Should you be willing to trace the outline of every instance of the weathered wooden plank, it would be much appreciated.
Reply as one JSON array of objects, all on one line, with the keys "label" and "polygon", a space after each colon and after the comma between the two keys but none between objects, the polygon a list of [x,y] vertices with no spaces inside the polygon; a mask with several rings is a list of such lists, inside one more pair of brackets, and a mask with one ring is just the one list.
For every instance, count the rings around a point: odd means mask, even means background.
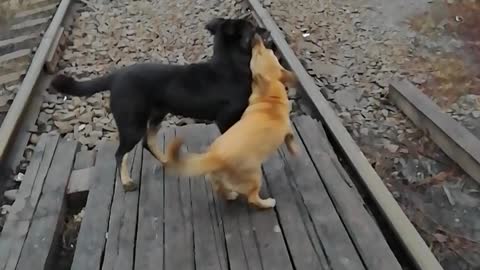
[{"label": "weathered wooden plank", "polygon": [[336,211],[331,199],[313,165],[303,144],[299,143],[300,149],[300,153],[298,157],[292,157],[286,150],[284,144],[281,148],[281,155],[285,162],[285,167],[289,180],[300,194],[311,218],[315,227],[316,232],[323,246],[326,255],[333,269],[365,269],[359,256],[341,220]]},{"label": "weathered wooden plank", "polygon": [[12,45],[30,40],[35,39],[39,37],[38,33],[31,33],[26,35],[18,36],[13,38],[2,40],[0,40],[0,47]]},{"label": "weathered wooden plank", "polygon": [[[224,198],[215,193],[210,187],[208,191],[213,203],[212,216],[216,216],[220,223],[219,232],[224,234],[224,237],[220,236],[220,240],[224,241],[228,260],[229,269],[234,270],[239,270],[246,269],[253,270],[262,269],[261,259],[256,242],[254,231],[251,225],[248,213],[248,206],[246,200],[240,197],[238,200],[231,202],[226,202]],[[210,144],[220,135],[217,127],[209,124],[207,131]]]},{"label": "weathered wooden plank", "polygon": [[45,135],[40,136],[40,140],[36,146],[31,160],[22,183],[16,196],[16,200],[13,204],[2,231],[0,235],[0,269],[15,269],[23,246],[28,233],[34,212],[37,206],[41,191],[56,149],[59,138],[59,135]]},{"label": "weathered wooden plank", "polygon": [[73,166],[76,151],[78,146],[77,142],[61,140],[56,150],[42,190],[42,195],[39,201],[33,217],[31,226],[29,231],[17,265],[17,270],[46,269],[50,269],[56,246],[55,245],[63,225],[63,217],[66,189],[71,170]]},{"label": "weathered wooden plank", "polygon": [[71,174],[67,189],[67,193],[71,200],[81,200],[84,195],[77,194],[72,197],[73,193],[85,193],[84,196],[86,196],[89,188],[89,184],[94,175],[96,168],[94,167],[95,161],[96,151],[81,151],[77,153],[74,166],[74,169]]},{"label": "weathered wooden plank", "polygon": [[99,162],[96,164],[91,183],[91,189],[89,193],[85,210],[85,215],[82,221],[78,237],[74,256],[71,268],[72,270],[91,269],[100,269],[101,263],[101,259],[105,244],[105,238],[108,228],[108,224],[115,182],[116,170],[116,164],[114,156],[116,145],[109,142],[104,142],[100,145],[98,156]]},{"label": "weathered wooden plank", "polygon": [[[355,190],[356,190],[356,194],[361,198],[361,196],[352,180],[350,176],[346,171],[341,162],[339,158],[335,152],[332,145],[327,136],[326,132],[323,128],[322,123],[316,120],[314,120],[316,124],[317,124],[322,128],[318,130],[321,134],[321,141],[319,141],[318,146],[322,148],[330,157],[335,166],[335,168],[339,171],[347,185]],[[311,118],[305,115],[303,116],[298,116],[300,117],[304,117]]]},{"label": "weathered wooden plank", "polygon": [[[194,243],[195,269],[200,270],[220,270],[226,265],[225,250],[224,244],[218,246],[214,229],[218,224],[216,219],[211,219],[208,193],[207,188],[210,184],[206,182],[204,176],[190,177],[192,214],[194,237]],[[208,146],[208,130],[211,126],[208,127],[202,124],[196,124],[183,127],[177,130],[177,136],[185,137],[185,144],[189,152],[198,153],[205,151]]]},{"label": "weathered wooden plank", "polygon": [[[194,269],[193,236],[192,219],[190,195],[190,183],[188,178],[180,178],[172,173],[166,172],[165,177],[165,259],[164,261],[165,269],[183,269],[187,270]],[[166,130],[165,140],[165,144],[170,143],[175,135],[173,129]]]},{"label": "weathered wooden plank", "polygon": [[88,168],[94,166],[95,162],[96,155],[96,151],[81,151],[77,153],[75,162],[74,167],[73,169],[76,170]]},{"label": "weathered wooden plank", "polygon": [[442,150],[474,179],[480,183],[480,140],[463,126],[441,110],[435,103],[412,84],[406,80],[395,81],[390,84],[389,99],[395,104],[422,130],[428,134],[428,135]]},{"label": "weathered wooden plank", "polygon": [[322,269],[331,269],[328,265],[328,261],[314,230],[306,208],[302,201],[301,196],[291,181],[289,181],[287,173],[284,168],[284,163],[279,153],[277,151],[273,156],[264,163],[263,168],[266,184],[272,195],[276,200],[276,210],[278,214],[281,229],[287,241],[292,259],[295,269],[299,270]]},{"label": "weathered wooden plank", "polygon": [[91,182],[95,172],[95,168],[94,167],[90,167],[88,168],[80,169],[72,171],[68,185],[67,190],[67,194],[81,193],[88,192],[90,183]]},{"label": "weathered wooden plank", "polygon": [[0,56],[0,63],[4,63],[10,61],[20,58],[31,56],[32,51],[30,50],[32,49],[21,49],[23,50],[18,50],[14,52],[6,54]]},{"label": "weathered wooden plank", "polygon": [[262,269],[261,259],[256,242],[255,235],[248,216],[248,206],[245,200],[240,198],[236,201],[231,202],[227,202],[221,197],[216,194],[216,201],[218,204],[219,212],[222,217],[229,263],[231,270],[236,270],[247,269],[258,270]]},{"label": "weathered wooden plank", "polygon": [[308,117],[299,117],[294,120],[295,127],[298,129],[299,134],[295,134],[297,140],[300,141],[298,135],[300,134],[307,150],[335,206],[359,252],[367,268],[373,270],[387,269],[400,270],[401,267],[385,239],[380,229],[365,208],[364,203],[355,193],[356,191],[350,188],[343,179],[340,173],[336,169],[327,151],[317,144],[328,140],[322,137],[318,129],[323,128],[312,119]]},{"label": "weathered wooden plank", "polygon": [[63,52],[64,47],[65,49],[66,38],[63,27],[60,27],[57,31],[56,35],[52,44],[51,47],[44,64],[47,72],[51,74],[55,73],[56,71],[58,62],[60,61],[61,55]]},{"label": "weathered wooden plank", "polygon": [[[227,251],[224,231],[223,230],[223,226],[222,219],[217,210],[216,201],[215,202],[214,192],[211,184],[207,180],[206,185],[206,190],[208,198],[208,204],[210,212],[210,216],[214,223],[213,229],[214,233],[214,237],[216,242],[217,252],[219,259],[221,269],[229,269],[228,266]],[[206,130],[207,142],[207,149],[213,141],[220,135],[217,125],[208,125]]]},{"label": "weathered wooden plank", "polygon": [[[134,262],[135,240],[135,235],[137,220],[139,189],[129,192],[125,192],[120,182],[118,174],[115,186],[115,192],[110,215],[109,228],[102,270],[129,270],[133,269]],[[131,168],[131,177],[136,184],[141,188],[141,177],[142,147],[137,145],[130,153],[128,159],[128,163]]]},{"label": "weathered wooden plank", "polygon": [[[293,268],[283,235],[281,232],[280,226],[274,209],[262,210],[251,208],[249,208],[249,214],[251,222],[251,225],[254,229],[255,235],[263,269],[293,270]],[[265,197],[270,196],[266,189],[264,184],[262,188],[261,196]]]},{"label": "weathered wooden plank", "polygon": [[23,71],[18,72],[14,72],[3,75],[0,76],[0,85],[5,84],[6,84],[17,81],[18,80],[26,73],[24,69]]},{"label": "weathered wooden plank", "polygon": [[29,10],[21,11],[20,11],[15,14],[15,18],[19,18],[33,15],[37,13],[39,13],[55,9],[58,5],[58,3],[53,3],[55,4],[51,4],[35,8]]},{"label": "weathered wooden plank", "polygon": [[23,21],[20,23],[15,24],[9,28],[11,29],[9,30],[18,30],[23,29],[29,27],[36,26],[47,23],[53,18],[51,16],[47,16],[49,17],[33,19],[29,20]]},{"label": "weathered wooden plank", "polygon": [[[158,161],[147,151],[143,151],[142,178],[142,184],[140,188],[140,195],[138,215],[138,223],[136,243],[135,262],[135,269],[150,270],[159,270],[163,269],[164,261],[164,185],[164,169]],[[160,132],[157,137],[159,146],[163,147],[165,139],[165,132]]]},{"label": "weathered wooden plank", "polygon": [[336,113],[329,103],[323,96],[319,88],[310,76],[286,41],[282,32],[273,19],[258,0],[248,0],[253,10],[258,16],[261,22],[269,32],[278,49],[290,68],[297,76],[300,85],[312,106],[314,115],[320,117],[322,121],[338,144],[341,151],[347,154],[345,156],[355,172],[359,175],[359,179],[366,188],[381,211],[384,216],[388,219],[397,237],[407,249],[408,253],[415,263],[420,269],[442,269],[440,264],[400,207],[381,179],[372,167],[369,162],[351,136],[343,125]]}]

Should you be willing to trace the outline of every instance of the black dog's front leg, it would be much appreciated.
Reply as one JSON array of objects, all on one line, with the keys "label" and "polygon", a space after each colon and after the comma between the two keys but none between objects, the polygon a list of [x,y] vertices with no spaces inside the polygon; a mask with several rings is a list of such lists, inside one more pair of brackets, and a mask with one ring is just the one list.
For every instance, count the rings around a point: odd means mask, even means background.
[{"label": "black dog's front leg", "polygon": [[247,106],[243,107],[237,106],[235,107],[230,107],[223,110],[218,114],[216,121],[216,123],[219,129],[221,134],[225,133],[226,131],[238,121],[239,121],[246,107]]}]

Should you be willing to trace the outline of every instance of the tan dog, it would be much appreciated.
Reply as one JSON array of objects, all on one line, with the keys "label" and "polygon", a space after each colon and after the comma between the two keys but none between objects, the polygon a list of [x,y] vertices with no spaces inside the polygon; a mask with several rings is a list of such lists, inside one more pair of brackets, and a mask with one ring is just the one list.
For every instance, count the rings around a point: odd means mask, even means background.
[{"label": "tan dog", "polygon": [[290,152],[295,155],[298,148],[294,141],[289,116],[289,105],[285,84],[296,83],[296,78],[293,74],[282,67],[272,50],[267,49],[260,38],[255,36],[250,67],[253,76],[252,93],[249,99],[249,104],[240,120],[212,143],[207,152],[200,154],[189,154],[186,158],[179,159],[179,151],[183,141],[177,138],[167,146],[167,162],[163,165],[168,169],[172,169],[185,176],[207,175],[215,190],[229,200],[234,200],[241,194],[247,197],[249,203],[261,208],[269,208],[274,207],[276,202],[273,198],[261,199],[259,193],[261,186],[261,164],[285,141]]}]

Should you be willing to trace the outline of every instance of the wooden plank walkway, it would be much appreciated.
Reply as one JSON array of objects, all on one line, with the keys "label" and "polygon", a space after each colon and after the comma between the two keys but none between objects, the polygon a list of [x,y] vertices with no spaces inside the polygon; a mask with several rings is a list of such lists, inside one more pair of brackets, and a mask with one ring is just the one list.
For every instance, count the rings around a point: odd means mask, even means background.
[{"label": "wooden plank walkway", "polygon": [[[64,141],[56,136],[42,137],[21,188],[22,196],[30,200],[29,207],[16,211],[7,220],[7,233],[0,235],[0,261],[9,263],[12,267],[0,265],[0,269],[47,269],[55,257],[56,241],[68,186],[75,186],[67,180],[77,181],[82,172],[87,172],[89,191],[71,269],[79,270],[102,269],[137,269],[228,270],[261,269],[310,270],[314,269],[337,270],[398,270],[402,269],[376,223],[365,207],[364,203],[341,166],[327,139],[321,124],[307,116],[293,118],[297,139],[301,147],[301,154],[296,158],[291,156],[283,145],[263,166],[264,180],[261,195],[274,197],[277,201],[276,208],[262,211],[248,206],[243,198],[229,203],[218,197],[204,177],[181,178],[164,172],[163,167],[139,144],[129,156],[132,177],[140,187],[137,191],[124,193],[117,175],[114,155],[116,143],[103,143],[95,157],[84,153],[75,154],[77,143]],[[196,124],[182,127],[163,129],[158,136],[159,145],[164,146],[176,136],[182,136],[189,152],[203,152],[219,134],[215,125]]]}]

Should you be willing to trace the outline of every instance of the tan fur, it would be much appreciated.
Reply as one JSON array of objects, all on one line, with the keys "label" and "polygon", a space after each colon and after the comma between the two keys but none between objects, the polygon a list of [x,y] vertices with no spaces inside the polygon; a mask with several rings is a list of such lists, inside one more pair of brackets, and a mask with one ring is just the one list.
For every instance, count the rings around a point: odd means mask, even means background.
[{"label": "tan fur", "polygon": [[293,139],[293,134],[289,117],[289,109],[288,98],[285,85],[296,83],[296,78],[293,74],[282,67],[273,52],[265,47],[261,39],[257,36],[252,51],[252,58],[250,64],[253,78],[252,87],[252,93],[249,99],[249,105],[239,121],[211,144],[207,152],[199,154],[190,154],[186,157],[179,159],[179,151],[182,144],[181,139],[176,139],[167,146],[165,167],[186,176],[207,175],[215,190],[227,200],[235,200],[239,194],[246,196],[249,203],[261,208],[270,208],[275,206],[274,198],[261,199],[259,194],[262,176],[261,165],[284,141],[292,154],[298,153],[298,148]]},{"label": "tan fur", "polygon": [[125,191],[132,191],[136,189],[137,188],[136,185],[131,178],[129,172],[128,173],[128,168],[129,168],[127,163],[128,159],[128,153],[127,153],[123,156],[122,161],[122,166],[120,170],[120,179],[122,183],[122,185]]},{"label": "tan fur", "polygon": [[151,150],[156,159],[160,161],[162,164],[165,163],[166,159],[159,147],[156,138],[156,136],[161,125],[153,126],[148,125],[147,130],[147,135],[146,137],[148,146]]}]

